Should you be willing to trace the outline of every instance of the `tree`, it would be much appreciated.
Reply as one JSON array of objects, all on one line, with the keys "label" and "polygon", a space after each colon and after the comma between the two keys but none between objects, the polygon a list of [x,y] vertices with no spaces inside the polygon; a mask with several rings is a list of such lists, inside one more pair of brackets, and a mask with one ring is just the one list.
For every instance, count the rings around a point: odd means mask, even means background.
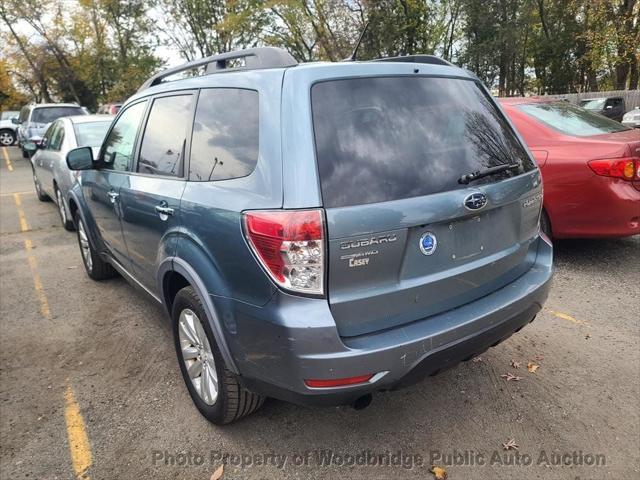
[{"label": "tree", "polygon": [[12,80],[12,76],[6,61],[0,58],[0,111],[11,110],[19,110],[27,101],[27,97],[17,90]]}]

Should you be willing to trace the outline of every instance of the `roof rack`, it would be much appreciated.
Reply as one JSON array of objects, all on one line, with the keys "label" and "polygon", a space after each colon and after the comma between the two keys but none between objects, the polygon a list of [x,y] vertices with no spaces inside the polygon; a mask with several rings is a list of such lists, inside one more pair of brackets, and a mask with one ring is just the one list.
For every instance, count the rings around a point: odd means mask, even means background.
[{"label": "roof rack", "polygon": [[453,64],[439,57],[432,55],[427,55],[420,54],[416,55],[410,55],[393,57],[381,58],[372,61],[389,62],[400,62],[415,63],[432,64],[439,65],[454,66]]},{"label": "roof rack", "polygon": [[[250,70],[291,67],[299,64],[288,52],[282,49],[274,47],[258,47],[219,54],[188,62],[182,65],[164,70],[156,74],[145,81],[138,91],[140,91],[159,84],[164,79],[175,74],[202,66],[206,66],[205,75],[227,71],[246,70]],[[228,66],[228,60],[244,59],[244,65],[240,67]]]}]

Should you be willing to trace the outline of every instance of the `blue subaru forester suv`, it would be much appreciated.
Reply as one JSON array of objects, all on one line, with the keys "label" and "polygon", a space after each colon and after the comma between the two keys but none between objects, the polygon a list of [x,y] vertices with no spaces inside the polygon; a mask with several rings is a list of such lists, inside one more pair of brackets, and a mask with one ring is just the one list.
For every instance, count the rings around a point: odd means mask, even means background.
[{"label": "blue subaru forester suv", "polygon": [[[552,273],[552,246],[538,228],[543,195],[540,173],[518,134],[482,84],[473,75],[433,56],[414,56],[359,62],[297,64],[286,52],[273,48],[256,48],[202,59],[155,75],[122,107],[95,160],[89,147],[72,150],[66,158],[70,168],[84,171],[68,197],[87,274],[98,281],[118,273],[162,304],[171,316],[178,360],[188,390],[199,411],[213,423],[230,423],[256,410],[267,396],[304,404],[366,406],[373,392],[398,388],[479,354],[532,321],[547,297]],[[171,76],[195,68],[205,68],[204,75],[168,81]]]}]

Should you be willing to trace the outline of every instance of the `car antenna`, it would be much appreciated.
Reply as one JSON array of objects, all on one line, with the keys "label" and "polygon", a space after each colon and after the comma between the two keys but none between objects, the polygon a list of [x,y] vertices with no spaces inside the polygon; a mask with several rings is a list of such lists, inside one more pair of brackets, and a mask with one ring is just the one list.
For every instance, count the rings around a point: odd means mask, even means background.
[{"label": "car antenna", "polygon": [[356,61],[357,57],[357,52],[361,44],[365,34],[370,24],[370,21],[367,21],[360,35],[351,55],[348,59],[342,60],[345,61]]}]

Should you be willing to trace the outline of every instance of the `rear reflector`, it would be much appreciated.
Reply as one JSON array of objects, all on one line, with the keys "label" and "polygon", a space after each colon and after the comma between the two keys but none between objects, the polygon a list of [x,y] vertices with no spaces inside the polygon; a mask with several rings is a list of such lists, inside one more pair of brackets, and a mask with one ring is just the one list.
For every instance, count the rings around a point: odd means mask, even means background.
[{"label": "rear reflector", "polygon": [[360,384],[368,382],[373,376],[373,374],[368,374],[359,376],[343,378],[339,379],[327,379],[323,380],[317,379],[310,379],[304,380],[305,384],[309,387],[314,388],[327,388],[344,386]]},{"label": "rear reflector", "polygon": [[292,210],[250,211],[244,213],[244,222],[247,239],[258,259],[271,278],[280,286],[291,291],[316,295],[324,295],[324,230],[322,209],[312,210]]},{"label": "rear reflector", "polygon": [[592,160],[588,162],[589,167],[598,175],[622,179],[630,181],[640,179],[640,160],[628,157],[627,158],[611,159],[604,159]]}]

